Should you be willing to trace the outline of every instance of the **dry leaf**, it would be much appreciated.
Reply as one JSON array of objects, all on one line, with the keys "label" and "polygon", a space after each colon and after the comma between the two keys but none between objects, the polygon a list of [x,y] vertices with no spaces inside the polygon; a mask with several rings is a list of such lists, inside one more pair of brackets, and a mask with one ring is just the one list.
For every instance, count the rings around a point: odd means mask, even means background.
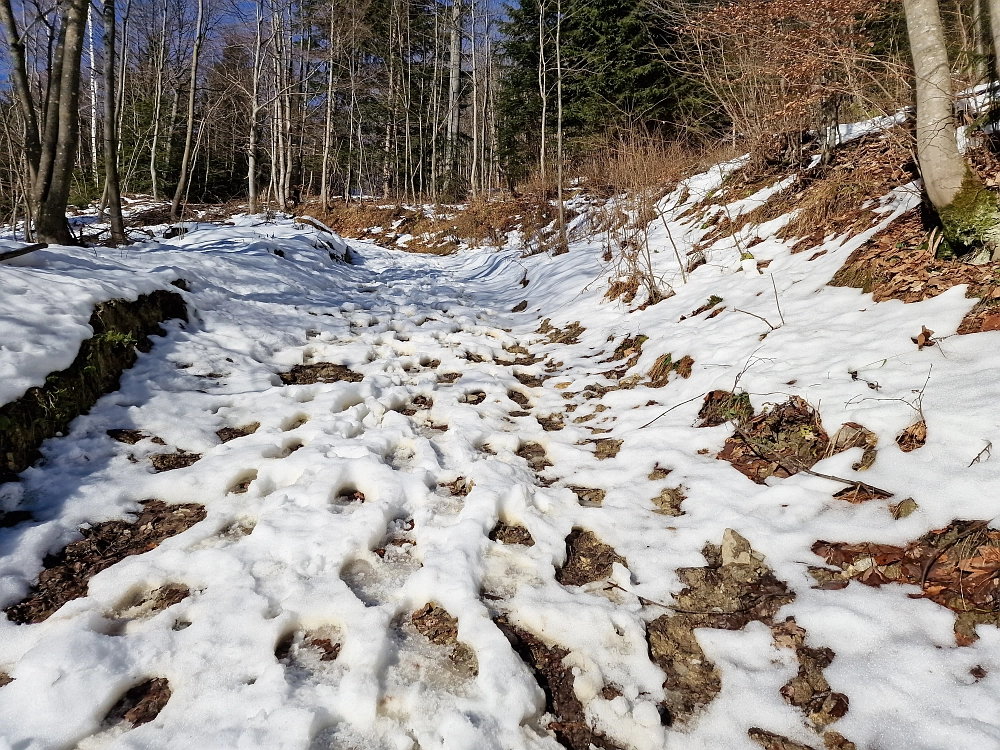
[{"label": "dry leaf", "polygon": [[926,326],[922,326],[922,332],[917,336],[910,339],[918,346],[918,350],[922,350],[926,346],[934,346],[936,342],[932,338],[934,332],[926,328]]}]

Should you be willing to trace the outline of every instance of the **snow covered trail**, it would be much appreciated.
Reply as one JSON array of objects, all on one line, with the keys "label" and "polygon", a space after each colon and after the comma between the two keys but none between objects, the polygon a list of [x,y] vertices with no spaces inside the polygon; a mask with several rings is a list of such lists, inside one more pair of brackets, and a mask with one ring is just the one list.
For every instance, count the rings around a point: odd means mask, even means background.
[{"label": "snow covered trail", "polygon": [[[248,220],[233,227],[203,226],[170,242],[102,256],[71,250],[38,253],[38,267],[8,268],[0,279],[58,331],[70,355],[84,335],[85,303],[69,323],[44,304],[47,278],[104,281],[132,296],[181,276],[187,281],[191,324],[167,323],[168,334],[66,435],[43,445],[44,462],[0,489],[0,508],[30,510],[35,520],[0,531],[0,607],[19,603],[80,529],[148,512],[151,498],[189,511],[186,529],[95,574],[85,596],[69,600],[41,623],[0,622],[0,706],[0,748],[479,749],[586,747],[755,750],[754,727],[818,748],[824,741],[781,693],[800,667],[794,649],[780,646],[763,614],[731,629],[714,625],[687,635],[704,654],[677,671],[713,664],[719,683],[695,719],[664,727],[665,673],[651,658],[647,634],[654,619],[680,611],[681,569],[703,570],[705,545],[744,535],[777,577],[769,595],[807,631],[806,644],[836,652],[825,672],[831,690],[850,698],[850,712],[832,727],[867,750],[1000,747],[1000,634],[983,625],[973,646],[955,648],[952,613],[897,586],[818,590],[807,571],[816,539],[902,543],[953,519],[995,516],[996,461],[965,466],[1000,425],[981,405],[1000,401],[997,354],[982,352],[1000,333],[958,337],[919,352],[908,340],[925,324],[941,337],[952,334],[971,304],[957,288],[925,302],[875,304],[858,290],[826,287],[826,281],[863,238],[831,241],[816,262],[770,239],[753,248],[772,276],[735,272],[721,252],[672,298],[634,314],[602,302],[600,246],[582,241],[560,259],[472,249],[447,258],[409,255],[365,244],[352,249],[355,265],[337,263],[321,234],[284,222],[261,227]],[[757,485],[716,457],[732,429],[694,426],[704,393],[733,386],[738,372],[756,406],[800,394],[818,406],[829,434],[846,421],[859,421],[880,437],[879,459],[863,478],[919,505],[907,519],[894,519],[884,499],[855,506],[832,497],[840,485],[804,474]],[[924,404],[930,425],[927,446],[904,455],[892,440],[912,417],[903,399],[924,383],[930,361],[935,373]],[[693,374],[656,389],[641,377],[667,352],[694,357]],[[816,464],[820,472],[850,475],[859,447]],[[624,338],[649,335],[645,347],[609,362]],[[785,324],[773,330],[736,308],[773,318],[778,294]],[[714,294],[731,309],[690,315]],[[873,400],[859,372],[880,382],[887,401]],[[139,707],[127,696],[139,685],[157,694]],[[157,520],[128,533],[153,534]],[[743,555],[738,542],[721,553]]]},{"label": "snow covered trail", "polygon": [[[482,590],[513,594],[518,580],[535,582],[533,597],[551,598],[553,564],[560,564],[579,504],[568,488],[544,490],[518,450],[545,432],[521,407],[534,397],[514,376],[541,374],[540,364],[514,368],[518,339],[490,320],[475,289],[485,282],[511,284],[491,257],[455,272],[441,260],[386,253],[373,246],[360,249],[361,267],[341,267],[311,288],[271,287],[249,263],[194,266],[172,254],[189,285],[196,321],[187,331],[172,323],[168,338],[123,376],[122,387],[74,423],[70,436],[44,445],[45,465],[25,472],[23,483],[4,486],[6,507],[30,508],[37,522],[2,531],[2,600],[19,601],[38,578],[44,558],[80,536],[76,529],[133,513],[144,499],[204,505],[206,519],[144,554],[131,556],[91,578],[87,597],[75,599],[39,625],[0,624],[0,666],[13,678],[0,695],[0,732],[10,747],[330,747],[559,747],[539,722],[545,696],[484,605]],[[647,659],[643,630],[633,614],[613,615],[608,600],[559,590],[551,613],[572,614],[582,637],[616,641],[611,671],[634,702],[634,718],[615,721],[643,725],[643,747],[661,744],[655,701],[663,675]],[[169,680],[169,700],[155,721],[136,727],[104,719],[126,690],[153,677]],[[432,601],[456,618],[465,660],[416,632],[409,615]],[[359,377],[338,382],[283,385],[277,374],[298,363],[342,364]],[[529,527],[535,545],[504,548],[487,537],[499,519]],[[190,465],[154,474],[149,457],[179,451],[202,456]],[[208,231],[190,234],[184,245],[218,254],[226,243]],[[171,587],[189,594],[164,609],[153,600]],[[340,649],[335,659],[322,659],[309,644],[322,639]],[[107,430],[136,430],[131,446],[110,439]],[[229,426],[242,436],[223,443],[216,432]]]}]

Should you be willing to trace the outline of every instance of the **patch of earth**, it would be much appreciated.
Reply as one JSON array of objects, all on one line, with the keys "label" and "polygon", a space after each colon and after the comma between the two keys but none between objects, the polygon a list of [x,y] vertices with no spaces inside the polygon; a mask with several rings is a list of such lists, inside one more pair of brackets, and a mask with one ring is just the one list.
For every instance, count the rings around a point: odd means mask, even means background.
[{"label": "patch of earth", "polygon": [[437,376],[438,381],[443,383],[452,384],[461,378],[461,373],[450,372],[452,373],[439,373]]},{"label": "patch of earth", "polygon": [[531,468],[535,473],[539,473],[548,467],[553,465],[548,459],[544,448],[541,444],[534,442],[529,442],[524,444],[517,450],[516,455],[526,460]]},{"label": "patch of earth", "polygon": [[109,429],[105,433],[114,440],[118,442],[130,445],[134,445],[145,439],[150,438],[154,444],[165,445],[165,441],[160,438],[140,430],[132,429]]},{"label": "patch of earth", "polygon": [[685,488],[682,485],[674,488],[663,488],[658,496],[654,497],[652,501],[655,507],[654,512],[662,515],[673,516],[679,516],[685,514],[680,505],[687,497],[684,492]]},{"label": "patch of earth", "polygon": [[225,427],[220,429],[216,433],[222,443],[225,443],[238,438],[247,436],[255,433],[260,426],[260,422],[255,422],[239,427]]},{"label": "patch of earth", "polygon": [[569,486],[568,488],[576,494],[580,505],[586,507],[601,507],[604,499],[606,495],[606,491],[602,489],[590,488],[579,486]]},{"label": "patch of earth", "polygon": [[129,600],[115,612],[111,614],[112,618],[133,620],[146,618],[186,599],[191,593],[189,588],[183,584],[169,584],[155,590],[138,595]]},{"label": "patch of earth", "polygon": [[191,466],[203,456],[197,453],[190,453],[182,449],[178,449],[175,453],[167,454],[154,454],[150,455],[150,460],[156,473],[172,470],[184,468]]},{"label": "patch of earth", "polygon": [[763,562],[763,557],[752,550],[749,542],[731,529],[726,529],[721,546],[707,544],[703,551],[707,565],[699,568],[679,568],[677,574],[686,587],[674,597],[673,614],[663,615],[648,624],[647,629],[650,657],[666,673],[664,706],[672,723],[684,723],[700,709],[712,701],[721,689],[721,675],[698,644],[694,631],[699,628],[740,630],[753,620],[769,625],[780,608],[795,598],[783,582],[779,581]]},{"label": "patch of earth", "polygon": [[7,673],[0,671],[0,688],[1,688],[12,682],[14,678],[10,677]]},{"label": "patch of earth", "polygon": [[544,431],[558,431],[563,429],[565,425],[561,414],[557,413],[553,413],[545,416],[536,416],[536,419],[542,427]]},{"label": "patch of earth", "polygon": [[290,371],[278,374],[285,385],[305,385],[319,383],[342,382],[359,382],[363,380],[363,375],[352,371],[343,365],[330,363],[296,364]]},{"label": "patch of earth", "polygon": [[132,729],[154,720],[166,705],[171,695],[169,684],[167,678],[152,678],[130,689],[114,704],[105,717],[103,722],[104,728],[128,724]]},{"label": "patch of earth", "polygon": [[509,399],[520,406],[524,410],[530,409],[530,402],[527,396],[516,390],[509,390],[507,395]]},{"label": "patch of earth", "polygon": [[596,446],[595,455],[597,459],[602,460],[616,457],[623,443],[622,439],[601,438],[588,441]]},{"label": "patch of earth", "polygon": [[647,477],[651,481],[656,481],[664,479],[671,473],[672,469],[661,467],[658,461],[656,462],[652,470]]},{"label": "patch of earth", "polygon": [[519,373],[515,372],[514,376],[516,380],[527,387],[542,387],[545,381],[549,376],[544,375],[540,376],[536,376],[526,373]]},{"label": "patch of earth", "polygon": [[482,391],[475,391],[464,395],[464,402],[473,405],[481,404],[486,398],[486,393]]},{"label": "patch of earth", "polygon": [[847,713],[849,706],[848,696],[833,691],[822,671],[834,661],[835,653],[827,647],[810,647],[805,644],[806,631],[796,623],[793,617],[789,617],[783,622],[771,627],[776,646],[794,649],[799,666],[797,675],[782,687],[780,691],[786,702],[802,710],[807,716],[813,727],[820,731]]},{"label": "patch of earth", "polygon": [[462,667],[474,675],[478,675],[478,662],[474,651],[465,644],[458,640],[458,621],[445,610],[433,602],[429,602],[423,607],[412,614],[410,620],[419,633],[435,644],[452,647],[450,658],[457,666]]},{"label": "patch of earth", "polygon": [[557,569],[555,577],[560,584],[568,586],[581,586],[588,583],[607,579],[612,574],[614,562],[627,568],[627,560],[618,554],[611,546],[601,542],[593,532],[579,528],[574,528],[566,539],[567,558],[563,566]]},{"label": "patch of earth", "polygon": [[564,747],[573,750],[590,750],[595,747],[605,750],[620,750],[619,746],[590,727],[587,722],[584,707],[574,691],[574,676],[572,668],[562,664],[570,651],[558,646],[549,646],[535,636],[511,624],[506,617],[500,616],[496,622],[522,660],[532,669],[536,680],[546,695],[546,711],[556,719],[545,727],[554,733],[557,741]]},{"label": "patch of earth", "polygon": [[515,545],[534,546],[534,541],[530,533],[525,527],[518,525],[511,525],[499,520],[489,534],[491,540],[498,541],[504,544]]},{"label": "patch of earth", "polygon": [[910,596],[928,599],[956,613],[955,629],[956,641],[961,647],[977,641],[976,626],[986,624],[1000,627],[1000,530],[990,528],[987,521],[954,520],[946,527],[933,530],[903,547],[883,544],[816,541],[811,550],[837,569],[809,568],[820,588],[831,589],[845,588],[851,580],[874,587],[890,583],[919,586],[922,593]]},{"label": "patch of earth", "polygon": [[452,496],[467,496],[474,485],[474,482],[464,477],[459,477],[452,481],[440,485],[449,489],[449,491]]},{"label": "patch of earth", "polygon": [[184,531],[205,518],[206,514],[204,506],[196,504],[169,505],[159,500],[147,500],[139,504],[143,507],[134,521],[115,520],[80,529],[83,539],[71,543],[59,553],[46,556],[38,582],[21,602],[8,606],[4,611],[12,622],[22,624],[43,622],[67,602],[86,596],[89,580],[99,572],[130,556],[147,552],[157,547],[164,540]]},{"label": "patch of earth", "polygon": [[863,471],[871,467],[876,460],[878,439],[874,433],[856,422],[847,422],[842,425],[830,440],[824,457],[828,457],[856,447],[864,448],[861,460],[852,465],[853,471]]},{"label": "patch of earth", "polygon": [[549,343],[574,344],[579,343],[579,337],[586,329],[580,325],[579,321],[569,323],[564,329],[560,329],[551,325],[551,319],[546,317],[535,332],[548,336]]}]

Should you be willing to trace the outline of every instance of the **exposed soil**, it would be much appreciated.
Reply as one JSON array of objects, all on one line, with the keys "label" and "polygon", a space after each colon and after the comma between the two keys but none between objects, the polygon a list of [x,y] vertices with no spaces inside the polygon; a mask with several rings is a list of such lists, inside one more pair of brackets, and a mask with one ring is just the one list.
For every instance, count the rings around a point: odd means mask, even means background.
[{"label": "exposed soil", "polygon": [[[109,429],[105,433],[114,440],[123,444],[134,445],[145,439],[150,438],[150,434],[140,430],[132,429]],[[158,444],[166,444],[163,440],[154,436],[151,441]]]},{"label": "exposed soil", "polygon": [[683,485],[673,488],[665,488],[661,490],[660,494],[652,499],[656,513],[669,516],[679,516],[685,514],[680,505],[686,498]]},{"label": "exposed soil", "polygon": [[454,496],[467,496],[474,485],[474,483],[464,477],[459,477],[451,482],[441,484],[441,486],[448,488],[451,495]]},{"label": "exposed soil", "polygon": [[845,587],[851,579],[875,587],[888,583],[915,585],[922,590],[920,596],[956,612],[955,632],[958,645],[968,645],[977,640],[976,625],[989,624],[1000,627],[1000,531],[989,527],[987,521],[955,521],[943,528],[933,530],[904,547],[872,543],[816,542],[811,549],[837,570],[818,568],[809,569],[821,588],[834,589]]},{"label": "exposed soil", "polygon": [[499,520],[489,534],[490,539],[505,544],[530,546],[534,546],[534,541],[530,533],[525,527],[517,525],[511,525]]},{"label": "exposed soil", "polygon": [[149,351],[152,347],[151,335],[165,335],[159,323],[172,318],[188,319],[185,304],[178,293],[159,290],[133,301],[113,300],[97,305],[89,321],[94,333],[93,337],[84,341],[69,369],[47,375],[45,386],[30,389],[19,399],[0,407],[0,481],[7,481],[28,467],[39,457],[38,448],[44,440],[67,432],[71,421],[88,410],[101,396],[118,389],[122,372],[132,366],[137,358],[136,350]]},{"label": "exposed soil", "polygon": [[296,365],[288,372],[278,374],[285,385],[303,385],[319,383],[326,383],[343,381],[348,382],[359,382],[364,378],[361,374],[352,371],[343,365],[330,363],[315,363],[309,364]]},{"label": "exposed soil", "polygon": [[458,640],[458,624],[457,619],[453,617],[445,610],[433,602],[429,602],[422,608],[411,615],[411,622],[420,633],[434,644],[453,647],[450,658],[456,665],[466,668],[474,674],[478,674],[478,664],[475,654],[469,647]]},{"label": "exposed soil", "polygon": [[438,381],[443,383],[452,384],[461,378],[461,373],[452,372],[450,373],[439,373],[437,376]]},{"label": "exposed soil", "polygon": [[606,579],[611,575],[614,562],[627,567],[627,561],[610,546],[600,541],[592,531],[576,528],[566,537],[567,559],[563,566],[556,570],[556,581],[567,586],[579,586],[589,583]]},{"label": "exposed soil", "polygon": [[535,332],[548,336],[549,343],[574,344],[579,343],[579,336],[587,330],[577,321],[570,323],[562,330],[551,325],[551,320],[546,317]]},{"label": "exposed soil", "polygon": [[241,427],[225,427],[220,429],[216,433],[221,442],[225,443],[238,438],[247,436],[256,432],[260,426],[260,422],[254,422]]},{"label": "exposed soil", "polygon": [[583,705],[576,696],[573,686],[574,678],[572,668],[563,665],[563,661],[570,651],[558,646],[549,646],[533,635],[512,625],[505,617],[499,617],[496,622],[516,651],[533,672],[536,680],[546,695],[546,711],[556,718],[546,727],[552,731],[561,745],[572,750],[591,750],[592,746],[606,750],[620,750],[618,745],[591,729],[586,719]]},{"label": "exposed soil", "polygon": [[199,460],[202,456],[197,453],[190,453],[179,448],[175,453],[167,454],[154,454],[150,456],[150,460],[154,468],[157,473],[177,469],[189,467]]},{"label": "exposed soil", "polygon": [[89,579],[99,572],[132,555],[141,554],[155,548],[164,540],[184,531],[206,517],[205,507],[197,504],[170,505],[158,500],[148,500],[141,503],[142,509],[134,521],[117,520],[100,523],[80,530],[84,538],[70,544],[59,553],[47,556],[37,584],[31,590],[28,597],[4,610],[11,621],[20,624],[43,622],[68,601],[86,596]]},{"label": "exposed soil", "polygon": [[13,682],[13,678],[8,675],[8,674],[4,672],[0,672],[0,688],[4,687],[4,686]]},{"label": "exposed soil", "polygon": [[486,400],[486,393],[482,391],[475,391],[465,395],[464,402],[473,405],[477,405]]},{"label": "exposed soil", "polygon": [[752,550],[748,542],[732,530],[726,530],[721,547],[707,544],[703,551],[707,564],[699,568],[679,568],[677,573],[685,587],[675,598],[674,614],[660,616],[646,627],[651,659],[667,674],[664,686],[667,695],[664,705],[673,723],[684,723],[699,709],[712,701],[721,689],[720,674],[701,649],[694,634],[696,628],[740,630],[753,620],[770,625],[773,617],[780,608],[795,599],[784,583],[775,578],[760,556]]},{"label": "exposed soil", "polygon": [[547,458],[544,447],[538,443],[532,442],[528,442],[521,446],[515,454],[525,459],[533,471],[538,473],[544,470],[545,468],[553,465]]},{"label": "exposed soil", "polygon": [[164,610],[186,599],[191,593],[189,588],[183,584],[169,584],[135,598],[120,610],[120,615],[132,619],[133,614],[147,617]]},{"label": "exposed soil", "polygon": [[816,648],[805,645],[806,631],[797,625],[793,617],[788,617],[784,622],[771,626],[776,646],[794,649],[799,665],[797,675],[782,687],[780,691],[786,702],[802,710],[816,729],[820,731],[847,713],[849,706],[848,696],[833,692],[822,671],[834,661],[835,653],[827,647]]},{"label": "exposed soil", "polygon": [[606,495],[606,491],[602,489],[589,488],[578,486],[569,486],[569,489],[575,493],[581,506],[588,507],[600,507]]},{"label": "exposed soil", "polygon": [[546,375],[536,376],[525,373],[514,372],[514,377],[523,385],[527,387],[543,387],[544,381],[550,377]]},{"label": "exposed soil", "polygon": [[558,413],[541,416],[536,415],[536,419],[542,427],[544,431],[558,431],[563,429],[565,425],[562,415]]},{"label": "exposed soil", "polygon": [[147,723],[155,719],[168,702],[171,692],[167,678],[155,678],[146,681],[128,690],[111,708],[104,720],[105,726],[115,726],[127,722],[133,728]]},{"label": "exposed soil", "polygon": [[748,729],[748,735],[750,739],[757,743],[765,750],[815,750],[814,748],[791,740],[781,735],[755,727]]},{"label": "exposed soil", "polygon": [[617,455],[623,443],[621,439],[602,438],[589,441],[596,445],[595,455],[597,459],[601,460],[613,458]]},{"label": "exposed soil", "polygon": [[530,408],[530,401],[525,395],[515,390],[510,390],[507,395],[509,399],[518,404],[521,408],[526,410]]}]

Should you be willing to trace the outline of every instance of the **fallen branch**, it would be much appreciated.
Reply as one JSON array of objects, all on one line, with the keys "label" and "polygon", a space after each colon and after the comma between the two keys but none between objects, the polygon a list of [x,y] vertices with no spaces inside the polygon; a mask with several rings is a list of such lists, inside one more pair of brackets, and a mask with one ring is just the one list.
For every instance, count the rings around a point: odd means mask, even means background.
[{"label": "fallen branch", "polygon": [[9,251],[0,252],[0,262],[4,261],[25,255],[40,249],[44,249],[48,247],[48,243],[37,243],[21,248]]}]

